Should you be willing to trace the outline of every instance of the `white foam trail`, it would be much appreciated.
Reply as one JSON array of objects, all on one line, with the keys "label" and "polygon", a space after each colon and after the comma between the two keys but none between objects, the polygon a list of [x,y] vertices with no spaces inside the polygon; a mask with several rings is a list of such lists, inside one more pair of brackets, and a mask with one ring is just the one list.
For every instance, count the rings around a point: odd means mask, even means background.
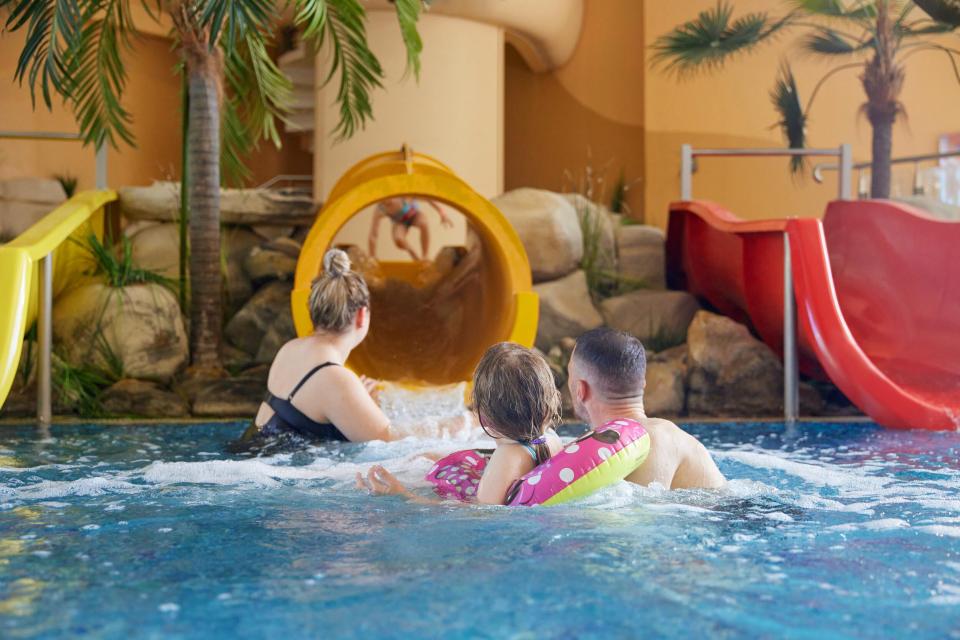
[{"label": "white foam trail", "polygon": [[891,484],[891,479],[870,476],[837,467],[829,468],[822,465],[800,462],[769,453],[763,453],[751,451],[727,451],[714,453],[716,458],[737,461],[758,468],[779,470],[817,486],[827,486],[847,490],[877,492]]}]

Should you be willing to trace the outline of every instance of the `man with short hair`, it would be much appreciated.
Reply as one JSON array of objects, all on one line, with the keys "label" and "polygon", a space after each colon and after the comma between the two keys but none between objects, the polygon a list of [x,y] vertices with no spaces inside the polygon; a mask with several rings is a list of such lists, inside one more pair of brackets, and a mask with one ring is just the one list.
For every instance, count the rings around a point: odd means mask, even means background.
[{"label": "man with short hair", "polygon": [[580,335],[568,364],[568,383],[577,417],[588,422],[592,428],[597,428],[612,420],[626,418],[640,422],[650,435],[651,445],[646,461],[626,479],[642,485],[657,483],[669,489],[694,488],[719,488],[726,482],[707,450],[699,441],[668,420],[647,417],[644,410],[643,394],[645,385],[646,361],[644,347],[636,337],[621,331],[603,327]]}]

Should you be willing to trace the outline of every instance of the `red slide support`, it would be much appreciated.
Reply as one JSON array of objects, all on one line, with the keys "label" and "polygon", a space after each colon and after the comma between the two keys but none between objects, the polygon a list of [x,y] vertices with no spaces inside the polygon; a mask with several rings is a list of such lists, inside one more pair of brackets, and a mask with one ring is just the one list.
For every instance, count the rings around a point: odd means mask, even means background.
[{"label": "red slide support", "polygon": [[801,371],[812,377],[831,380],[857,406],[878,423],[891,428],[960,429],[960,224],[935,220],[910,207],[884,201],[833,201],[823,219],[784,219],[746,222],[712,202],[691,201],[671,203],[667,242],[667,270],[670,287],[687,289],[726,315],[746,324],[777,353],[783,353],[783,290],[784,238],[789,236],[798,322],[798,346]]}]

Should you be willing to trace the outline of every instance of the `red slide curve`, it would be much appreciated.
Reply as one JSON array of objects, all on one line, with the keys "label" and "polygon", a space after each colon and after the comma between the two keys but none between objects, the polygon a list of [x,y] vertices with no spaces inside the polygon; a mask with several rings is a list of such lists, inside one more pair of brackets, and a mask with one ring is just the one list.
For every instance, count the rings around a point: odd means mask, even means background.
[{"label": "red slide curve", "polygon": [[775,351],[782,354],[784,236],[789,237],[798,320],[798,343],[801,371],[812,377],[830,380],[856,405],[878,423],[891,428],[960,429],[960,224],[935,220],[909,206],[883,201],[832,201],[823,219],[784,219],[745,222],[713,202],[693,201],[671,203],[667,240],[667,269],[669,286],[690,291],[726,315],[748,325]]}]

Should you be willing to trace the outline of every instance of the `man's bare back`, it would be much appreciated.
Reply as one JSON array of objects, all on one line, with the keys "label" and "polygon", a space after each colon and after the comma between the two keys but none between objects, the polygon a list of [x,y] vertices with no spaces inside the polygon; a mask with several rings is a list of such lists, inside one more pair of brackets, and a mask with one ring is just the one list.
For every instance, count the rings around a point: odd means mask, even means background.
[{"label": "man's bare back", "polygon": [[641,417],[636,419],[644,425],[650,435],[651,443],[650,452],[646,460],[638,469],[628,476],[627,480],[643,485],[657,483],[668,489],[701,488],[718,488],[724,486],[726,481],[706,449],[698,440],[678,427],[673,422],[663,419]]}]

